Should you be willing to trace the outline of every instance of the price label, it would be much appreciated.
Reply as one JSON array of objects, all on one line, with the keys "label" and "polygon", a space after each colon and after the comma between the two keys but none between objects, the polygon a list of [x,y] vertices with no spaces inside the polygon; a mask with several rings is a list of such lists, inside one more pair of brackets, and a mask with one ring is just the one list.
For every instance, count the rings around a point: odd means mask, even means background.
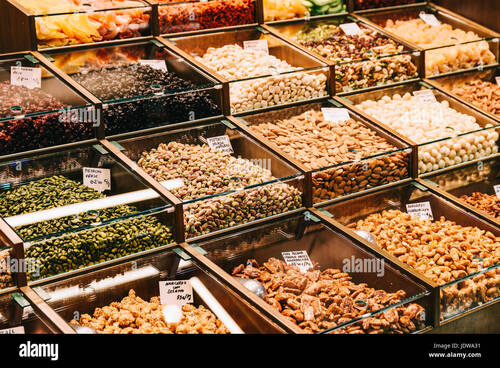
[{"label": "price label", "polygon": [[111,175],[109,169],[95,168],[91,168],[83,167],[83,184],[100,192],[107,190],[111,190]]},{"label": "price label", "polygon": [[161,184],[168,190],[172,190],[180,188],[184,186],[184,184],[183,180],[179,178],[180,179],[175,179],[166,181]]},{"label": "price label", "polygon": [[250,40],[248,41],[244,41],[243,44],[245,50],[252,50],[264,52],[264,53],[269,54],[269,51],[268,44],[267,40]]},{"label": "price label", "polygon": [[178,280],[174,281],[162,281],[159,283],[160,287],[160,301],[162,305],[176,305],[181,306],[189,303],[193,303],[194,299],[192,286],[190,282],[186,280]]},{"label": "price label", "polygon": [[346,35],[351,36],[353,36],[358,34],[362,31],[361,30],[357,23],[351,22],[353,23],[349,23],[341,24],[340,27]]},{"label": "price label", "polygon": [[293,265],[299,267],[301,272],[305,272],[314,267],[306,251],[291,251],[289,252],[282,252],[282,256],[285,261],[288,265]]},{"label": "price label", "polygon": [[499,199],[500,197],[500,185],[495,185],[494,188],[496,194]]},{"label": "price label", "polygon": [[495,78],[497,85],[499,85],[500,87],[500,76],[499,76],[495,77]]},{"label": "price label", "polygon": [[25,334],[25,330],[23,326],[19,326],[17,327],[9,328],[0,330],[0,334]]},{"label": "price label", "polygon": [[423,102],[435,102],[437,101],[433,92],[429,89],[425,89],[423,90],[415,91],[414,90],[413,95]]},{"label": "price label", "polygon": [[421,219],[426,220],[434,220],[433,215],[431,207],[430,202],[421,202],[419,203],[408,204],[406,205],[407,211],[407,213],[412,215],[419,216]]},{"label": "price label", "polygon": [[221,136],[206,138],[207,142],[207,143],[211,149],[224,152],[230,154],[234,153],[229,137],[226,135],[222,136]]},{"label": "price label", "polygon": [[13,85],[22,86],[26,87],[30,89],[37,88],[41,88],[41,68],[21,67],[17,66],[11,68],[11,84]]},{"label": "price label", "polygon": [[165,72],[169,71],[168,70],[167,68],[166,61],[164,60],[139,60],[138,64],[139,63],[141,65],[147,65],[154,69],[161,70]]},{"label": "price label", "polygon": [[350,118],[349,111],[345,108],[322,108],[323,117],[325,121],[337,122],[348,121]]},{"label": "price label", "polygon": [[431,26],[438,26],[441,24],[435,15],[422,12],[419,15],[420,18],[427,24]]}]

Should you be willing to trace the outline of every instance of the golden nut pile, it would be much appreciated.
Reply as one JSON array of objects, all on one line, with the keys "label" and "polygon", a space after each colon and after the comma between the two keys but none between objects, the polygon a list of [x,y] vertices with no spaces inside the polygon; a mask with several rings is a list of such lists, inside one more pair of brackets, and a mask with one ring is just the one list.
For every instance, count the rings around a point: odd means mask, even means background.
[{"label": "golden nut pile", "polygon": [[481,79],[476,79],[463,84],[454,86],[451,91],[458,96],[487,112],[500,117],[500,86],[495,83],[479,80]]},{"label": "golden nut pile", "polygon": [[[406,293],[402,290],[392,293],[368,287],[365,283],[357,284],[351,281],[349,274],[337,269],[328,268],[322,271],[318,269],[310,269],[302,274],[297,266],[288,265],[283,261],[271,257],[261,266],[254,260],[248,260],[246,265],[241,264],[233,269],[232,274],[238,277],[257,280],[263,283],[266,290],[265,301],[277,309],[287,318],[308,333],[315,333],[338,326],[351,320],[399,302],[406,298]],[[340,333],[358,334],[409,333],[423,328],[425,316],[425,311],[423,307],[414,303],[387,310],[376,317],[366,318],[359,322],[340,329]]]},{"label": "golden nut pile", "polygon": [[213,334],[228,334],[229,330],[224,325],[212,312],[201,305],[198,308],[191,304],[187,304],[182,307],[183,316],[179,323],[167,323],[164,319],[159,297],[152,297],[150,303],[136,296],[135,290],[130,290],[128,296],[124,298],[121,302],[114,302],[109,305],[102,308],[96,308],[93,315],[83,314],[79,321],[73,320],[70,323],[95,329],[98,333],[111,334]]},{"label": "golden nut pile", "polygon": [[469,204],[477,208],[486,212],[492,216],[496,217],[500,217],[500,200],[497,195],[493,194],[493,196],[485,193],[475,192],[468,195],[464,195],[460,197],[463,200]]},{"label": "golden nut pile", "polygon": [[[362,158],[396,150],[398,149],[381,137],[374,131],[354,119],[341,122],[325,121],[322,111],[316,109],[312,109],[299,115],[269,123],[263,123],[251,126],[252,130],[258,132],[275,144],[285,153],[294,158],[310,170],[325,168],[339,164],[358,160]],[[315,173],[313,177],[313,191],[315,201],[327,200],[373,187],[401,180],[408,176],[409,155],[403,151],[387,156],[364,162],[351,163],[340,168],[334,168]]]},{"label": "golden nut pile", "polygon": [[[424,220],[397,210],[389,210],[373,214],[348,226],[352,228],[371,232],[375,237],[377,246],[387,251],[431,280],[441,285],[487,268],[500,262],[500,238],[495,236],[491,233],[472,226],[465,227],[441,217],[439,221]],[[468,308],[494,299],[500,296],[500,267],[480,275],[449,286],[441,290],[441,307],[444,315],[451,315]]]}]

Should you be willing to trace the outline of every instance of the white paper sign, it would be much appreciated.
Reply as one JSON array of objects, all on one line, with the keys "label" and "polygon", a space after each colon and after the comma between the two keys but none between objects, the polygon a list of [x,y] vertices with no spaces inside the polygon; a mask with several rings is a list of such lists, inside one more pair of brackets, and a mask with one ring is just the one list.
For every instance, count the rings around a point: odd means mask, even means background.
[{"label": "white paper sign", "polygon": [[172,281],[162,281],[159,283],[160,287],[160,301],[162,305],[176,305],[181,306],[189,303],[193,303],[193,291],[192,286],[190,282],[186,280],[176,280]]},{"label": "white paper sign", "polygon": [[154,69],[163,70],[161,71],[167,72],[167,66],[165,60],[140,60],[137,62],[141,65],[147,65]]},{"label": "white paper sign", "polygon": [[359,34],[361,31],[360,26],[359,28],[358,24],[353,22],[354,23],[347,23],[339,25],[340,27],[346,35],[351,36]]},{"label": "white paper sign", "polygon": [[184,186],[184,183],[182,179],[178,178],[179,179],[174,179],[162,182],[162,184],[167,190],[171,190],[180,188]]},{"label": "white paper sign", "polygon": [[406,206],[408,215],[409,214],[419,216],[420,218],[424,220],[428,219],[429,220],[434,220],[433,215],[431,207],[430,202],[420,202],[422,203],[418,203],[408,204]]},{"label": "white paper sign", "polygon": [[268,44],[267,40],[250,40],[248,41],[244,41],[243,44],[245,50],[254,50],[263,52],[267,54],[269,54]]},{"label": "white paper sign", "polygon": [[499,85],[500,87],[500,76],[499,76],[495,77],[495,78],[497,85]]},{"label": "white paper sign", "polygon": [[495,185],[494,188],[496,194],[499,199],[500,197],[500,185]]},{"label": "white paper sign", "polygon": [[323,116],[325,121],[338,122],[346,121],[350,119],[349,111],[345,108],[322,108],[322,110]]},{"label": "white paper sign", "polygon": [[207,143],[211,149],[220,151],[231,154],[234,152],[229,138],[227,135],[223,135],[225,136],[221,136],[206,138]]},{"label": "white paper sign", "polygon": [[95,168],[91,168],[83,167],[83,184],[100,192],[111,189],[111,175],[109,169]]},{"label": "white paper sign", "polygon": [[25,330],[23,326],[19,326],[17,327],[9,328],[0,330],[0,335],[3,334],[25,334]]},{"label": "white paper sign", "polygon": [[425,89],[423,90],[415,91],[414,90],[413,95],[423,102],[436,102],[436,99],[434,93],[429,89]]},{"label": "white paper sign", "polygon": [[426,23],[431,26],[439,26],[440,24],[439,20],[435,17],[435,15],[422,12],[419,15],[420,18]]},{"label": "white paper sign", "polygon": [[23,86],[31,89],[36,88],[41,88],[41,68],[37,68],[13,66],[11,69],[11,85]]},{"label": "white paper sign", "polygon": [[305,272],[311,268],[313,268],[313,265],[306,251],[293,251],[289,252],[282,252],[283,258],[288,265],[293,265],[299,267],[301,272]]}]

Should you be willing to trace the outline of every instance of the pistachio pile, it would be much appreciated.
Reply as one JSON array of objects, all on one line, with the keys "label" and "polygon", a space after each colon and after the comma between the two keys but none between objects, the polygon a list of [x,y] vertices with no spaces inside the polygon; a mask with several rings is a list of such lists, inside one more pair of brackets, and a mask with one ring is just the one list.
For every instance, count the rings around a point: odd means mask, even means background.
[{"label": "pistachio pile", "polygon": [[[179,198],[186,201],[195,199],[266,182],[275,179],[270,170],[255,164],[250,160],[234,157],[226,153],[214,150],[206,145],[185,144],[176,142],[171,142],[167,144],[162,143],[156,148],[148,152],[143,152],[138,162],[139,166],[159,182],[176,179],[182,179],[184,186],[170,191]],[[241,192],[197,202],[186,206],[185,221],[188,236],[195,236],[288,211],[302,206],[302,196],[299,190],[292,186],[282,182]]]},{"label": "pistachio pile", "polygon": [[172,238],[171,230],[162,224],[155,216],[145,216],[140,218],[134,218],[124,221],[80,232],[68,234],[58,238],[54,238],[30,244],[25,251],[25,258],[31,262],[40,264],[39,275],[28,274],[28,279],[42,278],[52,276],[93,265],[169,244]]},{"label": "pistachio pile", "polygon": [[[134,214],[138,211],[134,206],[123,205],[114,207],[51,220],[16,228],[16,230],[23,239],[34,241],[25,250],[25,257],[40,266],[39,275],[27,274],[30,279],[50,276],[128,255],[170,243],[172,236],[169,228],[163,225],[154,217],[137,218],[114,224],[39,241],[35,239],[80,228]],[[46,178],[0,193],[0,216],[7,217],[35,212],[72,204],[103,198],[104,195],[82,184],[59,175]]]},{"label": "pistachio pile", "polygon": [[[104,198],[104,195],[78,182],[69,179],[61,175],[57,175],[30,182],[29,183],[0,193],[0,216],[4,218],[36,212],[97,199]],[[31,240],[35,238],[79,228],[137,212],[135,208],[128,206],[116,206],[116,207],[83,213],[73,216],[65,217],[16,228],[16,230],[24,240]]]}]

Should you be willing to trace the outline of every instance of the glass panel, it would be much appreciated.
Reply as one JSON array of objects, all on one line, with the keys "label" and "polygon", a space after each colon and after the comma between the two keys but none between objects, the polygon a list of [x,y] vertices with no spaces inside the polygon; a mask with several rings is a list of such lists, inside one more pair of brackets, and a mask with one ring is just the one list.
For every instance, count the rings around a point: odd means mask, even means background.
[{"label": "glass panel", "polygon": [[[278,38],[256,28],[251,29],[177,38],[171,40],[179,47],[196,58],[197,61],[230,81],[230,100],[232,113],[252,110],[327,96],[326,84],[328,71],[328,67],[305,53],[292,47]],[[262,41],[262,49],[250,49],[245,47],[245,41]]]},{"label": "glass panel", "polygon": [[[184,260],[171,251],[152,256],[138,259],[121,265],[90,273],[70,279],[44,285],[40,288],[50,297],[47,302],[60,316],[81,333],[81,326],[91,328],[90,332],[105,333],[144,333],[149,334],[172,333],[182,334],[187,333],[277,333],[282,332],[225,286],[215,277],[205,271],[193,260]],[[160,281],[190,281],[193,291],[193,301],[180,308],[172,304],[160,303]],[[130,308],[137,308],[138,314],[130,314]],[[99,314],[103,309],[105,314]]]},{"label": "glass panel", "polygon": [[54,236],[103,224],[141,214],[146,214],[158,208],[171,207],[130,172],[115,160],[100,146],[84,146],[69,150],[23,158],[18,161],[0,161],[0,215],[16,230],[20,237],[26,241],[33,241],[40,238]]},{"label": "glass panel", "polygon": [[171,124],[200,120],[206,118],[221,115],[221,95],[222,87],[211,77],[199,71],[181,58],[169,51],[160,44],[152,42],[139,43],[69,52],[51,54],[54,59],[54,63],[90,92],[104,102],[104,115],[106,135],[113,135]]},{"label": "glass panel", "polygon": [[[415,332],[425,327],[430,306],[429,294],[423,287],[392,267],[382,259],[376,257],[351,241],[322,224],[308,220],[307,216],[296,216],[290,219],[263,225],[198,244],[208,252],[207,257],[245,285],[250,280],[258,281],[265,292],[261,297],[273,308],[277,309],[283,317],[302,328],[304,333],[316,333],[340,329],[351,321],[362,321],[360,333],[390,333]],[[287,265],[284,259],[291,254],[283,252],[301,252],[305,261],[303,269],[295,265]],[[381,317],[374,317],[381,308],[387,308],[388,312]],[[340,330],[339,332],[356,333],[352,331]],[[307,256],[312,263],[307,266]],[[260,292],[255,286],[252,290]]]},{"label": "glass panel", "polygon": [[89,103],[78,95],[54,76],[35,59],[30,55],[18,57],[0,57],[0,156],[95,138],[94,127],[99,126],[99,118],[95,110],[90,107]]},{"label": "glass panel", "polygon": [[[420,185],[407,184],[325,207],[338,221],[354,230],[367,232],[374,237],[373,246],[384,250],[412,268],[422,276],[439,285],[441,289],[441,321],[482,304],[492,302],[499,296],[500,272],[500,256],[498,252],[500,244],[500,230],[495,226],[454,205],[442,198],[427,191]],[[412,212],[416,205],[421,210]]]},{"label": "glass panel", "polygon": [[[175,195],[184,202],[186,233],[187,237],[194,237],[294,210],[302,207],[303,176],[265,148],[236,129],[228,128],[223,122],[138,138],[120,140],[119,144],[125,148],[124,153],[133,160],[150,175],[165,186]],[[227,136],[231,146],[232,154],[207,146],[210,138]]]},{"label": "glass panel", "polygon": [[137,0],[54,0],[19,0],[18,3],[36,16],[35,21],[37,39],[39,48],[48,48],[87,43],[145,36],[150,35],[150,26],[151,8],[147,6],[145,2]]},{"label": "glass panel", "polygon": [[417,0],[353,0],[354,6],[354,10],[362,10],[378,8],[404,5],[417,3]]},{"label": "glass panel", "polygon": [[160,34],[175,33],[197,31],[207,29],[230,27],[235,26],[256,23],[256,0],[234,0],[228,1],[224,0],[194,1],[162,0],[154,0],[153,2],[161,4],[158,8],[160,29]]}]

